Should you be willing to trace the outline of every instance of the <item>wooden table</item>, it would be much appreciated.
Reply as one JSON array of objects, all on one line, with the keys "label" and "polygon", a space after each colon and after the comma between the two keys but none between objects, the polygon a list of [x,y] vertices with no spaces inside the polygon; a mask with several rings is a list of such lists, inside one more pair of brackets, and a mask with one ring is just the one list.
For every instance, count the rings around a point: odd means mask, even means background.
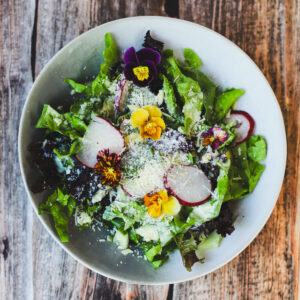
[{"label": "wooden table", "polygon": [[[293,0],[172,0],[168,1],[154,0],[18,0],[0,0],[0,191],[0,299],[156,299],[285,299],[298,299],[299,294],[300,190],[299,182],[300,68],[300,0]],[[91,28],[111,20],[136,15],[167,15],[192,21],[208,27],[224,35],[245,50],[262,70],[275,92],[284,116],[288,141],[288,155],[286,175],[281,193],[275,209],[267,224],[252,244],[234,260],[219,270],[196,280],[180,284],[156,286],[137,286],[114,281],[96,274],[75,261],[56,244],[38,220],[25,193],[20,174],[17,155],[17,135],[20,116],[25,99],[34,80],[45,64],[58,50],[75,37]]]}]

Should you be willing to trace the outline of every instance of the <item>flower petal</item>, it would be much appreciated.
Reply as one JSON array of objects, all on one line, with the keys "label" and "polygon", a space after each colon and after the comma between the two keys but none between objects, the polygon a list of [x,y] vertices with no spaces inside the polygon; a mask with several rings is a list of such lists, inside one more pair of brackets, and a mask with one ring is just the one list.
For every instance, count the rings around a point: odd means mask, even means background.
[{"label": "flower petal", "polygon": [[156,202],[154,203],[148,207],[148,214],[152,217],[153,217],[157,218],[161,216],[162,212],[161,204],[160,202]]},{"label": "flower petal", "polygon": [[159,64],[161,60],[161,56],[160,56],[159,52],[156,51],[150,48],[144,48],[140,50],[136,53],[136,54],[141,64],[146,60],[151,61],[156,65],[158,65]]},{"label": "flower petal", "polygon": [[151,116],[150,121],[156,123],[157,125],[158,126],[163,130],[166,128],[165,123],[163,119],[159,117],[152,117]]},{"label": "flower petal", "polygon": [[226,131],[222,130],[221,127],[213,127],[212,130],[213,133],[215,138],[219,140],[219,141],[223,143],[224,142],[226,141],[228,136]]},{"label": "flower petal", "polygon": [[143,109],[137,109],[131,116],[131,125],[134,127],[138,127],[145,123],[148,120],[149,116],[149,112],[147,110]]},{"label": "flower petal", "polygon": [[204,139],[202,143],[203,146],[207,146],[212,144],[213,143],[215,139],[214,140],[213,136],[209,135],[207,135]]},{"label": "flower petal", "polygon": [[155,194],[150,196],[149,195],[145,195],[143,199],[144,199],[144,205],[148,207],[157,201],[158,197],[158,196],[159,195]]},{"label": "flower petal", "polygon": [[133,72],[133,68],[134,68],[138,65],[135,63],[128,63],[130,64],[126,64],[124,68],[124,74],[126,79],[132,81],[134,80],[135,76]]},{"label": "flower petal", "polygon": [[123,60],[125,64],[134,63],[137,65],[139,64],[139,60],[136,52],[134,47],[129,47],[131,48],[128,48],[125,52],[123,56]]},{"label": "flower petal", "polygon": [[161,190],[157,193],[160,198],[161,202],[164,203],[168,201],[168,194],[166,190],[164,189],[162,190]]},{"label": "flower petal", "polygon": [[156,129],[156,133],[152,135],[151,134],[151,138],[155,141],[160,139],[162,130],[160,127],[157,127]]},{"label": "flower petal", "polygon": [[164,203],[162,203],[162,212],[167,216],[173,216],[178,214],[181,208],[181,206],[176,198],[172,196],[171,195],[168,199],[168,201]]},{"label": "flower petal", "polygon": [[147,80],[139,81],[137,77],[134,74],[133,79],[131,79],[134,84],[139,87],[144,87],[148,86],[153,79],[153,77],[151,71],[149,73],[149,78]]},{"label": "flower petal", "polygon": [[212,144],[211,145],[214,150],[218,148],[220,145],[220,141],[216,139],[212,142]]},{"label": "flower petal", "polygon": [[152,117],[160,117],[162,116],[162,112],[161,111],[158,107],[153,105],[152,106],[150,105],[146,105],[148,106],[144,106],[143,109],[148,111],[149,112],[149,116]]},{"label": "flower petal", "polygon": [[[156,77],[157,77],[158,73],[157,68],[154,62],[150,60],[145,60],[143,63],[143,65],[147,66],[149,68],[149,72],[152,76],[152,79],[151,80]],[[150,83],[149,79],[148,82]]]}]

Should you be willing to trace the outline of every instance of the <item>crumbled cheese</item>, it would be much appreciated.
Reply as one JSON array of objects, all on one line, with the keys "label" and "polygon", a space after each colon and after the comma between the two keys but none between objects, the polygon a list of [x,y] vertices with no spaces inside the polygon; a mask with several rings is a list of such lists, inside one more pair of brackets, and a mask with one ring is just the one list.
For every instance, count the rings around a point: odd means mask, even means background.
[{"label": "crumbled cheese", "polygon": [[156,102],[158,106],[162,105],[163,104],[164,96],[164,91],[161,89],[155,97],[155,104]]},{"label": "crumbled cheese", "polygon": [[92,199],[92,203],[97,203],[101,201],[109,192],[111,189],[110,187],[106,186],[104,186],[100,185],[99,189],[93,197]]},{"label": "crumbled cheese", "polygon": [[130,90],[129,93],[127,103],[130,105],[135,105],[139,107],[145,106],[148,105],[154,105],[158,106],[162,105],[164,96],[164,92],[163,91],[159,91],[158,95],[154,95],[149,89],[150,88],[140,88],[136,86],[133,85]]},{"label": "crumbled cheese", "polygon": [[76,225],[80,225],[81,226],[85,224],[90,224],[92,222],[92,218],[85,212],[78,212],[80,213],[76,213],[75,217],[75,221]]},{"label": "crumbled cheese", "polygon": [[212,157],[211,153],[206,153],[202,156],[201,161],[201,163],[209,163],[211,161]]},{"label": "crumbled cheese", "polygon": [[120,252],[124,255],[127,255],[132,253],[134,252],[130,249],[125,249]]},{"label": "crumbled cheese", "polygon": [[146,225],[139,227],[136,231],[137,234],[143,237],[144,241],[148,242],[151,241],[158,241],[159,237],[159,234],[156,226],[147,224]]},{"label": "crumbled cheese", "polygon": [[238,155],[241,156],[241,148],[239,146],[238,151]]}]

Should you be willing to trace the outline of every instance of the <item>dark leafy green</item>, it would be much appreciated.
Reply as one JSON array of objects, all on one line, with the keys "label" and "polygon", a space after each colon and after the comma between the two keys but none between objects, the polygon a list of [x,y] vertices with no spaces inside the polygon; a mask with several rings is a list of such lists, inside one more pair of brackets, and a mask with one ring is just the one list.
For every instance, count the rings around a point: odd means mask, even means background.
[{"label": "dark leafy green", "polygon": [[260,136],[251,137],[245,142],[237,146],[231,150],[232,161],[228,176],[229,177],[228,188],[225,198],[225,201],[233,199],[237,199],[242,198],[246,196],[252,192],[265,168],[265,166],[258,163],[258,162],[266,157],[266,144],[264,138]]},{"label": "dark leafy green", "polygon": [[59,149],[55,148],[53,151],[57,156],[57,157],[60,161],[64,167],[69,168],[67,167],[73,168],[74,166],[74,162],[72,156],[77,153],[78,153],[81,145],[81,141],[79,140],[80,139],[76,140],[72,143],[70,148],[68,149]]}]

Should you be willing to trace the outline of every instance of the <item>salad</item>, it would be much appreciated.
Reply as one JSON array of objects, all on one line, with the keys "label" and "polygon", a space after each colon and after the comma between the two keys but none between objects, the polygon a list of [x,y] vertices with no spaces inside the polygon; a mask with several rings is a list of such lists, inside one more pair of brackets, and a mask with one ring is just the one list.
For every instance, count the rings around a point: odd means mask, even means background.
[{"label": "salad", "polygon": [[73,220],[80,231],[98,224],[108,228],[107,240],[113,242],[124,255],[134,255],[136,250],[143,251],[146,258],[154,268],[160,267],[176,249],[180,250],[184,266],[190,271],[195,262],[203,262],[206,250],[219,246],[223,238],[233,232],[235,217],[230,208],[230,201],[243,198],[253,191],[265,167],[259,162],[266,157],[266,141],[261,135],[253,135],[254,120],[248,113],[234,108],[238,98],[244,94],[243,90],[236,88],[223,89],[201,71],[202,61],[192,49],[187,48],[183,50],[184,61],[177,59],[171,49],[164,49],[164,43],[152,38],[148,30],[140,50],[130,47],[121,54],[110,33],[105,34],[105,48],[99,74],[88,82],[79,83],[71,79],[64,79],[71,88],[71,94],[74,100],[71,106],[65,107],[62,98],[62,106],[55,107],[45,104],[35,128],[44,129],[43,137],[29,145],[34,167],[38,172],[38,178],[31,187],[32,192],[38,193],[48,190],[48,199],[39,206],[39,214],[51,215],[58,235],[62,242],[69,242],[68,226]]}]

